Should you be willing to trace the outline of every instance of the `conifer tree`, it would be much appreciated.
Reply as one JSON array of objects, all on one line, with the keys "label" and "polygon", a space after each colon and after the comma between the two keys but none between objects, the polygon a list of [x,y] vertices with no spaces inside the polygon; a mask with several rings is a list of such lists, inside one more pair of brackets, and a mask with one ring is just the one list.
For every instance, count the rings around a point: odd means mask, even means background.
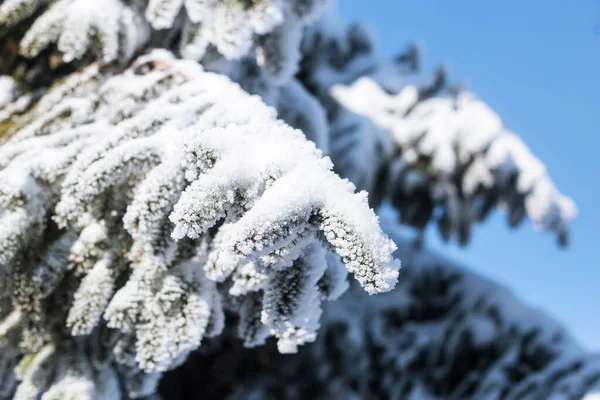
[{"label": "conifer tree", "polygon": [[[496,208],[505,209],[511,227],[528,218],[567,245],[569,223],[576,213],[576,205],[556,188],[542,163],[482,100],[447,80],[444,70],[422,71],[418,47],[412,47],[394,59],[380,60],[369,32],[359,25],[346,25],[337,19],[334,4],[321,0],[0,0],[0,399],[244,398],[577,399],[600,384],[600,360],[577,346],[558,324],[521,305],[502,289],[427,251],[421,234],[429,224],[436,224],[443,238],[467,245],[474,225]],[[408,226],[415,232],[412,238],[399,231]]]}]

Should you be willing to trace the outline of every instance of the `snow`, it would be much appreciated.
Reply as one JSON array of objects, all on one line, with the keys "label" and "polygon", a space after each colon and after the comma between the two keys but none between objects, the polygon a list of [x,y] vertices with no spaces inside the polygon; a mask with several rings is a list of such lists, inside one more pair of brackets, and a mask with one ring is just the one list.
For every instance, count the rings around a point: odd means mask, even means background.
[{"label": "snow", "polygon": [[[252,370],[244,381],[227,384],[260,397],[285,374],[285,393],[299,398],[305,389],[326,398],[463,398],[528,397],[533,390],[538,398],[578,398],[595,387],[599,370],[598,357],[584,352],[556,322],[523,304],[506,290],[422,248],[402,235],[398,220],[421,230],[435,220],[443,236],[467,243],[471,224],[484,218],[491,207],[505,207],[513,226],[527,215],[538,227],[566,236],[569,222],[578,212],[572,200],[558,192],[545,167],[489,106],[465,90],[450,86],[443,68],[421,72],[418,46],[389,61],[380,59],[372,34],[361,25],[344,26],[326,0],[257,1],[163,0],[136,2],[117,0],[6,0],[0,4],[0,22],[10,34],[33,15],[19,46],[24,57],[13,77],[0,76],[0,127],[9,126],[7,138],[0,147],[0,342],[0,397],[33,398],[133,398],[153,395],[163,373],[181,365],[199,346],[202,353],[230,351],[233,335],[247,347],[263,345],[270,336],[278,343],[255,352],[226,354],[228,364],[237,369],[235,357],[261,357],[272,375]],[[36,70],[48,60],[53,85],[34,91]],[[277,353],[296,353],[304,345],[304,351],[280,364]]]},{"label": "snow", "polygon": [[[431,157],[431,170],[429,174],[440,179],[451,179],[463,165],[469,165],[461,187],[465,194],[475,195],[480,186],[485,188],[506,187],[513,176],[517,176],[516,191],[524,197],[528,216],[538,228],[564,233],[570,220],[578,213],[573,201],[560,193],[555,187],[544,166],[518,137],[504,128],[498,116],[486,105],[467,92],[461,93],[455,98],[448,96],[435,97],[421,102],[417,101],[418,87],[406,86],[396,94],[388,94],[372,77],[362,77],[348,86],[340,85],[331,87],[331,93],[340,103],[353,112],[367,117],[393,137],[396,145],[403,150],[402,159],[409,164],[416,164],[421,156]],[[385,78],[379,78],[386,84]]]},{"label": "snow", "polygon": [[[146,22],[136,17],[130,6],[125,5],[119,0],[99,0],[92,2],[85,0],[60,0],[50,6],[47,11],[36,20],[20,42],[20,50],[23,55],[31,58],[36,56],[50,44],[56,43],[59,51],[63,54],[62,62],[68,63],[74,60],[80,59],[89,51],[93,51],[105,62],[115,61],[121,55],[127,60],[149,39],[149,31]],[[125,50],[119,54],[120,48]],[[93,47],[99,44],[99,48]]]},{"label": "snow", "polygon": [[8,103],[12,101],[14,97],[14,93],[17,87],[17,85],[11,76],[1,75],[0,78],[0,108],[5,107]]},{"label": "snow", "polygon": [[[301,132],[276,119],[276,111],[221,75],[208,72],[192,61],[178,60],[165,51],[156,51],[140,58],[122,74],[90,66],[49,91],[32,112],[31,124],[22,129],[1,148],[8,157],[0,174],[7,174],[3,202],[9,210],[0,216],[1,263],[9,265],[25,251],[40,252],[35,243],[46,241],[53,256],[32,267],[36,276],[54,278],[58,283],[44,286],[40,279],[27,280],[24,291],[54,298],[62,289],[61,278],[73,284],[72,302],[59,310],[71,335],[87,341],[101,325],[128,337],[131,355],[124,357],[118,343],[108,349],[118,359],[128,359],[118,367],[134,369],[148,379],[177,366],[209,335],[218,335],[224,328],[224,305],[241,304],[235,311],[242,320],[238,333],[249,347],[275,335],[280,352],[296,352],[299,346],[316,340],[323,301],[338,298],[347,287],[346,277],[349,270],[370,294],[391,290],[397,281],[399,262],[390,257],[396,246],[381,232],[375,212],[370,208],[366,192],[355,193],[355,186],[332,172],[332,162]],[[58,396],[70,382],[84,392],[93,386],[93,379],[67,374],[47,392]],[[297,85],[286,95],[289,108],[297,95],[308,110],[319,104]],[[66,234],[62,239],[44,238],[48,213]],[[40,329],[46,329],[46,311],[24,317],[39,321]],[[217,289],[216,281],[230,285],[223,292]],[[347,269],[340,271],[340,257]],[[58,334],[57,341],[70,340]]]}]

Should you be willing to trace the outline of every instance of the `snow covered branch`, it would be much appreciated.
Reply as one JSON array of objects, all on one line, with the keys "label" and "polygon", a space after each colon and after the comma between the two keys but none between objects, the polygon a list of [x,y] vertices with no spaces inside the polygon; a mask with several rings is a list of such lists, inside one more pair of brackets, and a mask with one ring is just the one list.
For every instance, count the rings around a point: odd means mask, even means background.
[{"label": "snow covered branch", "polygon": [[518,137],[504,127],[498,115],[487,105],[469,92],[449,85],[443,69],[428,73],[421,71],[418,48],[412,47],[392,61],[381,61],[376,55],[374,41],[368,32],[359,26],[344,27],[331,15],[327,14],[307,32],[303,46],[305,54],[302,74],[307,84],[327,108],[331,132],[330,153],[338,172],[371,193],[374,206],[388,199],[399,210],[402,222],[423,230],[431,220],[436,222],[442,235],[446,240],[456,236],[462,245],[468,243],[473,222],[484,220],[495,207],[506,208],[511,226],[516,226],[526,217],[531,218],[536,227],[556,233],[561,244],[567,244],[569,222],[578,213],[573,201],[558,191],[544,166]]},{"label": "snow covered branch", "polygon": [[[462,243],[468,242],[471,222],[483,220],[495,205],[499,205],[507,210],[511,226],[517,226],[527,215],[539,228],[557,232],[562,243],[566,244],[569,221],[577,214],[573,201],[558,191],[543,165],[517,136],[504,128],[498,116],[485,104],[466,91],[453,95],[441,95],[419,102],[419,89],[409,85],[396,94],[389,94],[371,78],[363,77],[349,86],[336,86],[332,88],[332,95],[348,109],[368,118],[391,135],[395,148],[395,157],[386,170],[387,194],[401,211],[403,220],[419,226],[425,222],[418,219],[429,217],[437,206],[444,211],[437,221],[443,237],[448,239],[456,233]],[[425,194],[425,209],[416,208],[413,202],[422,200]]]},{"label": "snow covered branch", "polygon": [[30,24],[19,45],[21,55],[30,58],[36,57],[49,48],[56,51],[61,64],[82,60],[87,54],[108,63],[118,61],[126,64],[141,48],[174,45],[183,57],[200,61],[205,57],[212,60],[235,61],[247,57],[254,60],[273,83],[284,84],[296,73],[300,59],[300,44],[305,26],[313,21],[325,8],[327,0],[136,0],[127,1],[123,0],[7,0],[0,4],[0,27],[4,28],[4,35],[0,29],[0,40],[21,23]]},{"label": "snow covered branch", "polygon": [[[46,350],[61,360],[60,346],[87,346],[98,335],[108,335],[110,344],[98,350],[107,361],[101,365],[121,380],[134,373],[156,382],[155,375],[179,365],[204,337],[218,335],[224,326],[224,310],[237,317],[239,334],[248,346],[258,345],[274,334],[282,352],[295,352],[298,345],[315,340],[322,302],[336,298],[346,287],[346,273],[340,272],[340,259],[369,294],[391,290],[397,279],[399,263],[390,257],[396,247],[380,230],[377,217],[368,206],[366,193],[354,194],[354,186],[331,172],[332,163],[301,133],[276,120],[276,112],[221,75],[205,72],[196,62],[175,60],[167,51],[155,51],[139,59],[123,74],[94,64],[48,92],[29,113],[29,123],[17,130],[0,149],[0,248],[4,295],[11,307],[2,311],[7,322],[19,317],[10,351],[37,357]],[[103,371],[94,366],[98,359],[94,358],[64,377],[78,380],[86,393],[97,393]],[[61,393],[61,381],[23,380],[38,392]],[[142,383],[129,394],[138,396],[153,388]],[[51,362],[51,368],[59,368],[61,361]]]},{"label": "snow covered branch", "polygon": [[[257,398],[367,398],[424,400],[459,399],[471,400],[490,399],[583,399],[585,395],[600,389],[600,356],[583,350],[564,328],[538,310],[527,307],[506,289],[457,265],[425,249],[417,249],[399,233],[397,218],[384,215],[381,224],[399,246],[398,254],[404,260],[397,288],[390,293],[369,297],[353,287],[337,302],[330,303],[324,308],[321,331],[316,341],[300,350],[298,358],[284,358],[268,348],[241,356],[227,353],[227,346],[218,346],[195,356],[183,368],[183,373],[167,375],[164,392],[167,396],[183,386],[185,390],[203,386],[234,399],[242,399],[251,394]],[[222,356],[236,373],[231,377],[218,376],[210,381],[194,376],[194,382],[185,380],[186,372],[203,371],[218,363]]]}]

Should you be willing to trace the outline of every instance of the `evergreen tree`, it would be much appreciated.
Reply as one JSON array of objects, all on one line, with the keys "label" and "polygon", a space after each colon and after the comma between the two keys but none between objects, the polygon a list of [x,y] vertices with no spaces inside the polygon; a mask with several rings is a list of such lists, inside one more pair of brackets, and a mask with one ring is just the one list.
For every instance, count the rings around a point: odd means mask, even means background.
[{"label": "evergreen tree", "polygon": [[577,214],[573,201],[559,192],[542,164],[485,103],[448,80],[443,69],[422,71],[418,48],[412,47],[392,60],[381,60],[374,51],[373,38],[362,26],[341,23],[325,0],[0,0],[0,399],[234,398],[579,399],[600,384],[600,359],[580,349],[558,324],[523,306],[503,289],[425,250],[421,232],[434,222],[443,238],[467,245],[473,225],[500,206],[514,227],[527,217],[538,227],[556,234],[561,245],[567,245],[569,221]]}]

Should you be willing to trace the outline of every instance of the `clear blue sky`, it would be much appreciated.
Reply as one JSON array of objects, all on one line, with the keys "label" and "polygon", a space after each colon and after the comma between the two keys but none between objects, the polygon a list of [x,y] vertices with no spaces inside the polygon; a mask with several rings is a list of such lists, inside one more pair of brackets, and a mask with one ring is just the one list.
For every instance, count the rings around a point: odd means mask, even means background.
[{"label": "clear blue sky", "polygon": [[580,214],[572,225],[571,246],[566,250],[558,249],[551,234],[535,231],[531,224],[525,224],[516,230],[509,230],[503,214],[498,212],[490,221],[476,228],[471,245],[465,250],[452,246],[443,251],[475,270],[508,286],[521,298],[563,322],[579,341],[590,349],[600,350],[600,161],[600,0],[501,0],[481,1],[415,0],[337,0],[345,20],[366,21],[377,34],[382,54],[394,55],[415,39],[424,46],[426,66],[442,62],[450,68],[451,76],[467,83],[468,87],[500,114],[506,126],[520,135],[536,155],[545,162],[558,187],[577,201]]}]

